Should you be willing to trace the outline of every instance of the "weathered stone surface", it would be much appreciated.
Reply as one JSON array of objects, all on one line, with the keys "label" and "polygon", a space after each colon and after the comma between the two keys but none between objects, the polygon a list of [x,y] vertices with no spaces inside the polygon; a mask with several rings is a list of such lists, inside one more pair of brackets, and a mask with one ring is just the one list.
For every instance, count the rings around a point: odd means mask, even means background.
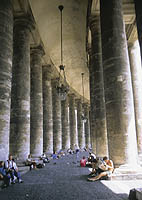
[{"label": "weathered stone surface", "polygon": [[41,156],[43,152],[43,104],[42,85],[42,56],[44,55],[44,51],[42,47],[40,46],[32,48],[31,49],[31,97],[30,101],[31,105],[30,110],[31,117],[30,122],[30,153],[33,155],[31,156],[37,157]]},{"label": "weathered stone surface", "polygon": [[136,130],[137,136],[138,154],[141,155],[142,155],[142,73],[141,58],[139,44],[137,40],[134,44],[129,44],[129,56],[130,60],[131,74],[132,80],[133,94],[134,98],[135,116]]},{"label": "weathered stone surface", "polygon": [[57,82],[57,80],[53,80],[52,83],[52,94],[53,110],[53,149],[56,153],[57,152],[62,149],[62,131],[61,114],[61,102],[58,96],[56,88]]},{"label": "weathered stone surface", "polygon": [[19,19],[15,19],[14,32],[13,58],[12,84],[12,92],[11,97],[12,95],[11,104],[11,109],[10,140],[10,153],[22,160],[27,158],[27,157],[30,152],[30,35],[31,23],[29,19],[25,18],[17,18]]},{"label": "weathered stone surface", "polygon": [[46,65],[42,67],[43,71],[43,151],[47,153],[48,154],[52,154],[53,152],[53,124],[52,103],[52,93],[51,76],[51,67],[50,65]]},{"label": "weathered stone surface", "polygon": [[83,128],[82,113],[83,112],[82,107],[82,103],[81,99],[76,99],[77,114],[77,122],[78,136],[78,144],[80,149],[83,149],[85,146],[84,130]]},{"label": "weathered stone surface", "polygon": [[13,15],[12,4],[11,0],[2,0],[0,3],[0,49],[1,47],[0,54],[0,160],[6,160],[8,156],[9,152],[9,135],[10,115],[10,109],[11,95],[10,97],[11,91],[11,87],[12,67],[12,61],[13,45],[12,47],[13,41]]},{"label": "weathered stone surface", "polygon": [[69,121],[69,107],[68,98],[67,96],[66,100],[61,102],[62,116],[62,149],[65,150],[69,149],[70,147],[70,136]]},{"label": "weathered stone surface", "polygon": [[69,97],[69,112],[70,128],[70,147],[73,151],[75,149],[75,145],[77,145],[78,147],[77,140],[77,129],[76,124],[75,109],[75,96],[74,94],[70,94]]},{"label": "weathered stone surface", "polygon": [[104,76],[105,98],[106,104],[107,128],[108,140],[109,156],[116,164],[120,165],[125,164],[132,165],[137,162],[137,154],[136,133],[135,129],[134,106],[131,79],[130,68],[128,54],[126,38],[125,29],[123,21],[122,4],[122,0],[110,0],[109,2],[101,0],[100,2],[101,4],[100,8],[101,18],[102,47],[103,62]]},{"label": "weathered stone surface", "polygon": [[95,126],[94,120],[95,122],[94,107],[94,93],[93,95],[94,87],[94,74],[92,62],[92,52],[91,47],[88,51],[89,55],[89,76],[90,92],[90,136],[91,146],[94,153],[96,154],[96,135],[95,128],[94,124]]},{"label": "weathered stone surface", "polygon": [[[91,96],[91,110],[90,108],[91,116],[93,121],[92,122],[94,125],[94,129],[92,133],[92,140],[95,140],[94,144],[96,140],[96,154],[99,157],[103,157],[107,155],[108,155],[107,131],[106,120],[105,98],[104,95],[104,81],[103,76],[102,57],[101,37],[100,22],[100,17],[98,16],[92,16],[90,20],[90,26],[92,39],[91,48],[91,69],[92,73],[89,75],[92,76],[93,82],[90,82],[90,84],[94,84],[90,87],[94,88],[89,92],[93,93],[89,96]],[[95,149],[92,150],[95,151]]]},{"label": "weathered stone surface", "polygon": [[87,120],[88,121],[84,124],[84,128],[85,140],[85,146],[88,150],[91,146],[91,145],[90,141],[91,143],[90,138],[90,121],[89,110],[89,106],[86,102],[83,106],[84,108],[84,115],[86,116]]}]

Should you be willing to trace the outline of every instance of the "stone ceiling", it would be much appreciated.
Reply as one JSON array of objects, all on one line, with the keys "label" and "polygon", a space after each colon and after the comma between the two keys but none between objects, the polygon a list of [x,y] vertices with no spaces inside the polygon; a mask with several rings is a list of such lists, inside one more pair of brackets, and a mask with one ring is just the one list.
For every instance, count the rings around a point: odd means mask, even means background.
[{"label": "stone ceiling", "polygon": [[[84,72],[84,80],[85,98],[89,100],[89,72],[87,67],[86,58],[86,21],[87,12],[88,0],[25,0],[14,0],[14,7],[15,13],[20,15],[20,12],[32,12],[36,25],[36,29],[33,33],[32,41],[33,45],[42,42],[46,54],[43,62],[49,64],[52,62],[57,69],[59,69],[60,61],[60,12],[58,8],[59,4],[64,6],[63,15],[63,56],[67,80],[69,84],[76,92],[82,95],[81,77],[81,73]],[[134,4],[133,0],[123,0],[123,6],[124,20],[126,25],[126,29],[128,42],[131,42],[137,38],[137,33],[136,29],[135,20]],[[99,0],[92,0],[91,15],[99,13]],[[91,39],[89,34],[88,42],[90,43]]]}]

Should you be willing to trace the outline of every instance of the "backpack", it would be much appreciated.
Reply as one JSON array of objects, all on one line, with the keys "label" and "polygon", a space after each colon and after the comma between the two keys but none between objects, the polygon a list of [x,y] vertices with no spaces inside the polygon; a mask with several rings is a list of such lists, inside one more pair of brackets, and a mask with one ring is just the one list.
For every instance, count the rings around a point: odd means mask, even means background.
[{"label": "backpack", "polygon": [[136,190],[135,189],[131,189],[129,195],[129,200],[137,200],[136,195]]}]

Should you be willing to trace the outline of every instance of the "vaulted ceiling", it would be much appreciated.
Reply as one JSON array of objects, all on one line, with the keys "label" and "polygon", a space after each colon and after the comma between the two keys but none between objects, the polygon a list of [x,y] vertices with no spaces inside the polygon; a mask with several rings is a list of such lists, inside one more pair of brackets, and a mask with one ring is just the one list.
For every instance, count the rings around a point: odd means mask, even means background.
[{"label": "vaulted ceiling", "polygon": [[[91,39],[90,34],[86,37],[87,31],[87,26],[86,28],[87,20],[87,14],[88,0],[25,0],[14,0],[15,4],[14,11],[15,9],[15,13],[20,14],[20,12],[32,12],[36,25],[36,29],[33,33],[32,38],[32,45],[42,42],[46,54],[43,59],[43,64],[47,63],[48,64],[53,63],[53,64],[57,70],[59,69],[60,61],[60,12],[58,8],[59,4],[64,6],[63,15],[63,56],[67,81],[74,91],[81,95],[82,95],[81,78],[81,73],[84,72],[85,99],[89,100],[89,72],[87,67],[86,58],[87,57],[86,50],[86,38],[88,38],[88,43],[91,43]],[[126,25],[126,29],[128,42],[131,42],[137,38],[137,34],[135,22],[135,15],[134,4],[133,0],[123,0],[123,6],[124,20]],[[99,13],[99,0],[92,0],[91,15]]]}]

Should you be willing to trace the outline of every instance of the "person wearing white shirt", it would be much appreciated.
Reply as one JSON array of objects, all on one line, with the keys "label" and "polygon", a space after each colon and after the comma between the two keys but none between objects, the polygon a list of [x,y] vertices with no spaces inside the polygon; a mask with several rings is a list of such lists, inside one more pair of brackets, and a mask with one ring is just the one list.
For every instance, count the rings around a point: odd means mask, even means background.
[{"label": "person wearing white shirt", "polygon": [[18,168],[12,157],[12,155],[9,155],[9,159],[5,162],[5,166],[7,174],[10,174],[12,181],[13,185],[15,183],[14,176],[17,177],[18,182],[20,183],[24,182],[21,180],[20,172],[19,174]]}]

